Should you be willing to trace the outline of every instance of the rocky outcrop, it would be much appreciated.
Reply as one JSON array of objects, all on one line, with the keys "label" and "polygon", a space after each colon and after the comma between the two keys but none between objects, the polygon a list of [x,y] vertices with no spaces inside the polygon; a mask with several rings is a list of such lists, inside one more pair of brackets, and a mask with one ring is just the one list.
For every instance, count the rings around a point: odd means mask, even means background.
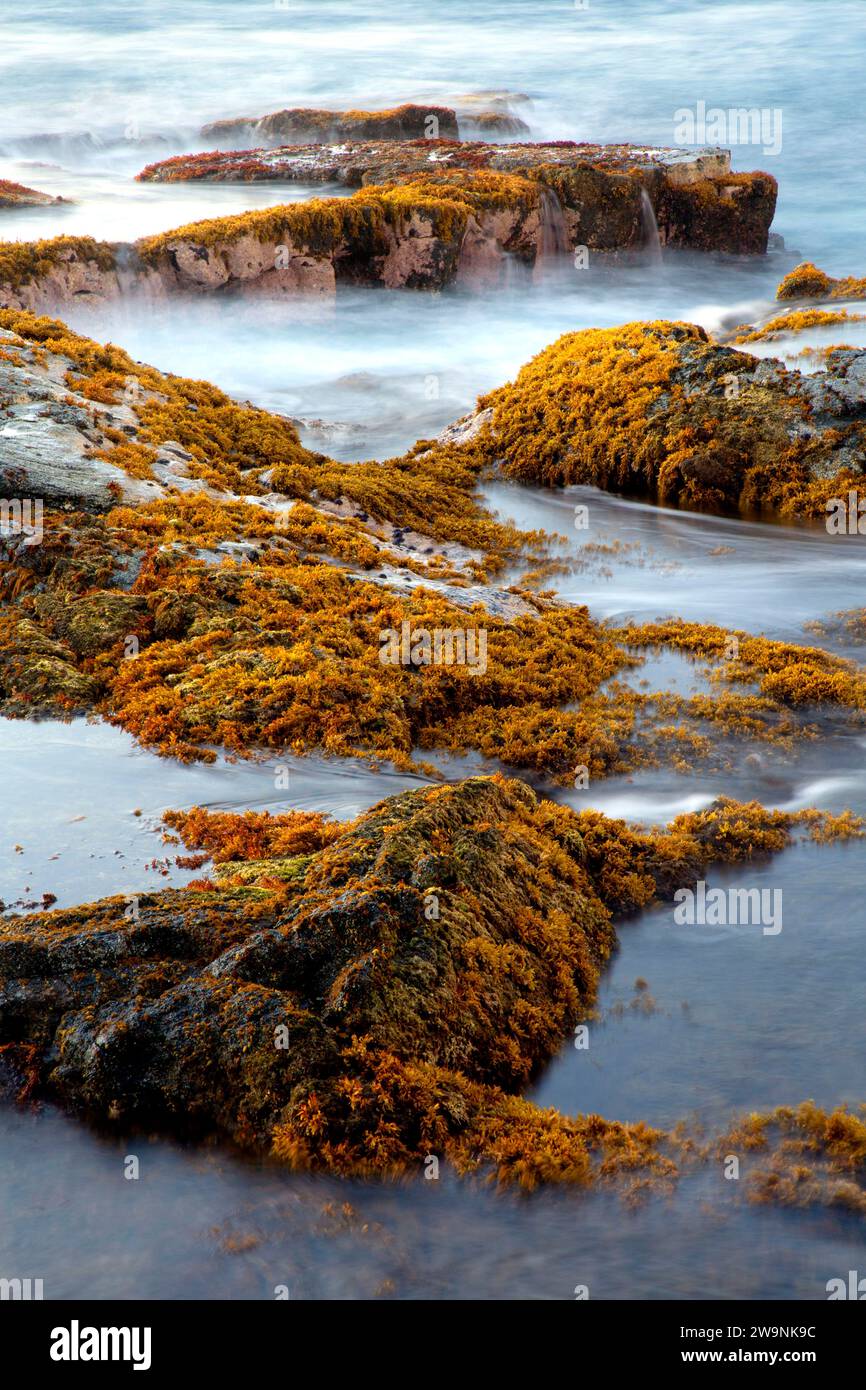
[{"label": "rocky outcrop", "polygon": [[259,142],[267,146],[291,144],[305,145],[358,140],[401,141],[426,138],[458,138],[457,118],[453,109],[441,106],[406,103],[398,107],[379,111],[338,111],[304,108],[289,108],[258,117],[244,117],[219,120],[204,126],[201,131],[202,139],[220,142]]},{"label": "rocky outcrop", "polygon": [[0,242],[0,309],[24,309],[42,313],[67,303],[103,303],[134,293],[160,293],[159,281],[139,259],[133,246],[98,242],[91,238],[63,236],[36,242]]},{"label": "rocky outcrop", "polygon": [[786,275],[778,287],[776,296],[778,300],[828,301],[837,300],[866,300],[866,278],[847,277],[835,278],[828,275],[810,262],[803,262]]},{"label": "rocky outcrop", "polygon": [[0,179],[0,209],[16,207],[56,206],[67,201],[59,197],[55,197],[14,182]]},{"label": "rocky outcrop", "polygon": [[[338,177],[359,187],[351,197],[322,199],[196,223],[128,245],[65,237],[38,243],[0,243],[0,307],[45,312],[73,299],[79,302],[107,300],[135,292],[149,294],[234,292],[272,298],[335,294],[339,283],[435,290],[454,283],[492,289],[504,282],[515,259],[530,266],[551,253],[565,255],[578,248],[601,254],[641,253],[650,237],[667,245],[733,252],[763,252],[775,204],[775,183],[769,176],[728,174],[726,152],[639,151],[631,147],[458,145],[423,141],[406,144],[316,149],[314,156],[297,146],[288,157],[293,177]],[[258,151],[254,156],[201,156],[145,171],[145,177],[273,177],[278,165]]]},{"label": "rocky outcrop", "polygon": [[137,435],[137,419],[120,392],[117,401],[109,404],[78,392],[74,386],[75,368],[72,360],[59,352],[48,361],[39,349],[0,327],[0,478],[4,497],[20,495],[40,499],[46,505],[71,505],[87,510],[104,510],[119,501],[140,502],[166,493],[157,476],[161,471],[176,486],[180,480],[170,471],[168,452],[142,448],[143,455],[153,459],[153,475],[149,478],[136,478],[108,460],[119,440]]},{"label": "rocky outcrop", "polygon": [[785,515],[824,515],[826,501],[862,483],[866,456],[866,351],[839,349],[828,354],[823,370],[809,375],[710,341],[701,327],[662,322],[567,334],[521,370],[515,381],[481,399],[478,417],[462,423],[472,439],[470,447],[511,477],[558,486],[580,482],[702,511],[780,512]]},{"label": "rocky outcrop", "polygon": [[[58,321],[0,313],[0,367],[9,385],[0,424],[0,464],[5,492],[0,567],[0,698],[5,714],[99,712],[172,757],[213,760],[213,745],[380,757],[415,768],[424,748],[468,752],[570,782],[577,764],[599,777],[676,751],[665,735],[671,706],[609,684],[643,644],[682,647],[717,662],[727,634],[706,628],[616,632],[593,621],[587,611],[496,578],[548,562],[548,541],[493,519],[476,492],[480,474],[498,462],[516,475],[556,482],[580,463],[600,484],[633,490],[666,484],[671,499],[712,507],[739,487],[765,485],[769,503],[805,506],[815,498],[797,470],[803,457],[837,464],[846,438],[839,429],[820,435],[804,419],[806,399],[788,398],[779,366],[715,348],[688,326],[641,325],[561,343],[482,410],[471,425],[386,462],[342,464],[304,447],[289,420],[232,400],[206,383],[169,376],[71,332]],[[862,679],[842,663],[808,648],[753,642],[743,633],[739,677],[760,686],[766,735],[789,721],[791,705],[829,701],[856,711],[866,704]],[[834,387],[818,376],[808,388],[815,413],[855,409],[859,362],[852,359]],[[712,752],[706,702],[680,705],[692,757]],[[740,356],[751,374],[743,413],[725,415],[724,372]],[[742,718],[737,698],[730,693],[712,714],[718,728]],[[783,456],[782,430],[802,426],[803,452]],[[625,432],[613,441],[597,433],[606,420]],[[743,472],[750,447],[765,471]],[[544,420],[547,453],[536,437]],[[634,457],[634,473],[616,472]]]},{"label": "rocky outcrop", "polygon": [[588,168],[613,174],[639,173],[650,187],[659,175],[675,187],[703,184],[705,180],[726,178],[732,188],[741,176],[730,174],[730,152],[716,147],[696,150],[655,148],[633,145],[604,145],[566,141],[498,146],[485,141],[421,138],[395,143],[379,140],[351,140],[314,147],[301,144],[181,155],[147,166],[137,177],[144,182],[288,180],[306,182],[339,182],[351,187],[395,181],[432,170],[479,170],[541,177],[545,171],[578,172]]},{"label": "rocky outcrop", "polygon": [[259,117],[244,117],[219,120],[205,125],[200,132],[204,140],[216,142],[221,148],[258,144],[266,146],[334,144],[355,141],[406,141],[418,139],[448,139],[470,138],[497,139],[528,134],[529,126],[504,103],[493,103],[489,109],[482,103],[466,103],[458,109],[433,103],[405,103],[392,109],[375,111],[338,111],[304,108],[288,108]]},{"label": "rocky outcrop", "polygon": [[257,181],[288,180],[339,182],[353,188],[428,180],[432,173],[465,179],[470,170],[510,175],[542,186],[557,202],[565,252],[582,246],[595,251],[616,252],[640,249],[646,238],[646,204],[651,208],[662,245],[745,254],[763,254],[775,209],[776,183],[768,174],[731,174],[729,152],[717,149],[690,151],[564,143],[496,146],[484,143],[419,140],[402,144],[368,142],[311,148],[300,146],[183,156],[147,167],[138,177],[146,181]]},{"label": "rocky outcrop", "polygon": [[355,1173],[409,1171],[435,1153],[465,1171],[493,1164],[502,1180],[586,1182],[596,1155],[615,1168],[667,1168],[652,1130],[556,1116],[519,1099],[520,1091],[593,1001],[600,969],[615,945],[609,902],[627,908],[690,880],[707,861],[751,855],[756,830],[773,826],[777,845],[785,844],[789,817],[727,803],[677,821],[666,836],[638,836],[592,812],[583,817],[538,799],[523,783],[478,777],[456,785],[402,793],[371,809],[320,850],[286,859],[220,865],[219,882],[0,922],[0,1066],[29,1088],[107,1121],[163,1126],[183,1134],[219,1133],[247,1147],[272,1150],[286,1162]]}]

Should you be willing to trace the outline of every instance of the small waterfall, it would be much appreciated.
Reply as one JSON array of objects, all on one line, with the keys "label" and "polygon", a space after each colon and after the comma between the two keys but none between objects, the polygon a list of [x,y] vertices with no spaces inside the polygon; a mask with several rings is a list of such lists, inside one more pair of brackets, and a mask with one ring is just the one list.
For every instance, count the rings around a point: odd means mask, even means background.
[{"label": "small waterfall", "polygon": [[646,252],[648,262],[653,265],[660,265],[662,261],[662,251],[657,222],[652,204],[646,189],[641,188],[641,227],[644,247]]},{"label": "small waterfall", "polygon": [[501,286],[507,292],[517,291],[525,288],[530,278],[530,267],[511,252],[503,252]]},{"label": "small waterfall", "polygon": [[564,214],[558,197],[554,190],[542,185],[539,202],[539,225],[535,264],[536,271],[546,263],[568,254],[570,248],[568,231]]}]

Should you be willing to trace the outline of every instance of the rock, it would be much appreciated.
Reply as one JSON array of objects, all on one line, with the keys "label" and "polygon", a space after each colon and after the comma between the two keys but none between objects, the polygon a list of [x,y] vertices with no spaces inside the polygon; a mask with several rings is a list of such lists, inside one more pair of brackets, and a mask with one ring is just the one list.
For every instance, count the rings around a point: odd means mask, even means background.
[{"label": "rock", "polygon": [[4,209],[14,207],[56,206],[67,201],[59,197],[55,197],[16,183],[0,179],[0,208]]},{"label": "rock", "polygon": [[134,290],[151,293],[158,289],[158,282],[139,262],[133,247],[120,244],[99,243],[88,237],[58,237],[34,243],[0,243],[0,309],[23,309],[39,312],[70,302],[100,303],[115,299]]},{"label": "rock", "polygon": [[[549,1056],[573,1016],[592,999],[599,967],[614,945],[610,918],[557,829],[558,813],[545,812],[522,784],[477,779],[453,788],[405,793],[376,807],[325,850],[308,858],[300,879],[282,878],[290,896],[273,898],[255,887],[143,895],[132,915],[123,899],[0,925],[0,1044],[25,1039],[42,1047],[42,1078],[58,1098],[130,1120],[218,1130],[243,1142],[267,1143],[275,1124],[297,1112],[320,1080],[344,1075],[351,1038],[365,1036],[376,1049],[453,1070],[489,1084],[523,1085],[538,1059]],[[544,872],[547,857],[557,863],[555,876]]]},{"label": "rock", "polygon": [[378,804],[318,850],[289,859],[220,864],[219,883],[0,921],[0,1042],[7,1064],[19,1055],[29,1089],[110,1122],[167,1128],[181,1135],[218,1134],[291,1163],[360,1174],[407,1171],[435,1152],[465,1171],[492,1164],[503,1182],[588,1181],[591,1150],[627,1172],[659,1161],[656,1133],[606,1123],[598,1117],[563,1119],[520,1100],[520,1092],[594,1000],[599,972],[616,944],[609,903],[622,910],[692,880],[707,862],[751,856],[754,832],[786,818],[727,801],[679,821],[671,834],[639,835],[590,811],[583,816],[539,799],[521,782],[494,777],[401,793]]},{"label": "rock", "polygon": [[396,141],[429,138],[458,138],[458,128],[454,110],[440,106],[407,104],[389,110],[340,112],[303,108],[289,108],[257,118],[238,118],[213,122],[203,127],[201,133],[202,139],[223,141],[260,140],[266,145],[333,143],[358,139]]},{"label": "rock", "polygon": [[231,143],[233,148],[256,141],[265,146],[334,144],[351,141],[396,141],[442,139],[499,139],[529,134],[529,125],[504,102],[493,99],[489,108],[481,102],[462,99],[458,108],[432,103],[408,103],[383,111],[337,111],[302,108],[289,108],[260,117],[247,117],[219,120],[205,125],[200,132],[203,139]]},{"label": "rock", "polygon": [[340,182],[352,187],[405,179],[413,174],[429,172],[431,165],[464,170],[486,170],[525,176],[534,172],[540,178],[549,171],[578,174],[592,170],[612,176],[633,171],[651,183],[660,175],[675,188],[702,185],[708,180],[724,179],[732,189],[741,176],[730,174],[730,152],[716,147],[695,150],[655,148],[627,144],[605,145],[565,141],[495,145],[482,141],[420,138],[409,141],[349,140],[314,147],[295,143],[277,147],[180,155],[148,166],[137,176],[142,181],[156,182],[241,180],[258,181],[279,180]]},{"label": "rock", "polygon": [[508,111],[480,111],[466,114],[461,113],[459,117],[460,139],[478,139],[485,140],[508,139],[525,136],[530,133],[530,126],[521,118]]},{"label": "rock", "polygon": [[16,334],[0,327],[0,439],[0,472],[5,496],[40,500],[46,504],[68,503],[90,510],[103,510],[120,500],[141,501],[163,495],[165,490],[157,481],[133,478],[96,453],[114,447],[108,433],[136,421],[131,409],[121,403],[110,407],[78,394],[66,381],[66,373],[75,367],[71,359],[57,354],[50,365],[43,363],[30,345],[22,344]]},{"label": "rock", "polygon": [[565,255],[578,246],[603,254],[641,253],[645,245],[647,208],[652,208],[662,243],[738,253],[763,253],[775,204],[776,182],[764,174],[730,174],[727,151],[650,150],[628,146],[462,144],[444,139],[287,149],[184,157],[147,168],[139,177],[154,180],[288,177],[338,179],[358,189],[351,198],[321,199],[196,223],[128,245],[98,243],[89,238],[59,238],[45,242],[0,244],[0,308],[55,309],[66,301],[107,300],[131,294],[235,292],[262,297],[333,296],[339,282],[398,288],[439,289],[453,282],[486,289],[506,283],[513,258],[530,264],[552,252]]},{"label": "rock", "polygon": [[588,484],[702,511],[759,511],[823,515],[826,501],[862,481],[866,447],[866,350],[830,353],[824,370],[811,375],[710,342],[702,328],[680,323],[638,324],[568,334],[536,357],[512,382],[480,400],[480,412],[452,428],[451,445],[459,448],[461,435],[509,476],[549,485]]},{"label": "rock", "polygon": [[810,262],[803,262],[786,275],[778,287],[776,298],[780,300],[832,301],[866,299],[866,278],[847,277],[837,278],[831,277]]},{"label": "rock", "polygon": [[452,445],[462,446],[475,440],[488,427],[492,424],[493,416],[493,408],[487,408],[482,410],[478,410],[446,427],[437,437],[437,443],[443,445]]},{"label": "rock", "polygon": [[[709,342],[700,329],[681,324],[638,325],[567,336],[480,404],[481,415],[440,441],[424,441],[398,459],[345,465],[304,448],[288,419],[231,400],[209,384],[161,374],[113,347],[81,338],[56,321],[3,313],[3,365],[40,408],[65,389],[66,427],[100,444],[98,461],[80,455],[80,468],[47,473],[41,456],[22,449],[7,474],[4,519],[45,480],[57,493],[30,529],[8,527],[0,548],[4,617],[0,632],[0,699],[7,714],[89,707],[172,757],[213,760],[213,746],[306,750],[386,759],[409,768],[426,748],[468,753],[569,781],[577,763],[598,775],[633,767],[653,743],[653,719],[633,739],[628,719],[612,719],[604,687],[631,659],[621,639],[576,605],[563,605],[521,583],[521,565],[542,578],[551,550],[548,540],[494,519],[478,497],[478,480],[487,468],[556,485],[577,480],[710,510],[750,506],[808,515],[824,507],[829,488],[847,497],[846,468],[862,476],[864,354],[845,353],[812,378]],[[782,699],[796,687],[853,706],[863,697],[850,673],[818,671],[807,680],[800,650],[774,657],[785,674]],[[86,478],[91,461],[114,471],[105,498]],[[153,492],[142,472],[170,459]]]}]

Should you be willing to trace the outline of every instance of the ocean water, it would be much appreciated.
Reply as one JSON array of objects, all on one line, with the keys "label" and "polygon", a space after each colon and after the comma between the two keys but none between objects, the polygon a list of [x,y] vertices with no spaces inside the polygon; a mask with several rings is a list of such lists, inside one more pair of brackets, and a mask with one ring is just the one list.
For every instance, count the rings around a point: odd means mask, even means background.
[{"label": "ocean water", "polygon": [[[535,137],[674,143],[678,112],[704,102],[707,110],[755,107],[782,114],[781,152],[765,153],[764,143],[734,149],[736,168],[766,168],[781,181],[779,230],[835,273],[854,270],[861,246],[859,214],[866,188],[866,173],[857,154],[866,12],[859,0],[717,1],[710,6],[697,0],[595,0],[539,5],[532,0],[442,0],[432,10],[399,0],[384,8],[370,0],[145,0],[131,8],[97,0],[83,7],[62,0],[21,1],[5,14],[0,76],[4,94],[0,146],[15,149],[26,136],[94,133],[174,151],[208,119],[265,112],[291,105],[330,107],[386,106],[407,99],[433,100],[490,89],[526,94],[533,105],[520,108]],[[136,156],[127,151],[120,166],[135,167]]]},{"label": "ocean water", "polygon": [[[635,319],[678,317],[718,330],[768,313],[780,275],[806,256],[834,274],[866,273],[861,257],[866,178],[859,135],[866,9],[860,0],[782,3],[611,0],[539,5],[528,0],[443,0],[437,5],[238,0],[146,0],[135,6],[24,0],[4,15],[0,67],[0,174],[73,200],[64,208],[0,211],[0,240],[78,232],[122,241],[196,219],[306,197],[299,185],[147,186],[133,181],[144,162],[200,147],[203,121],[295,105],[377,107],[408,99],[443,101],[486,90],[506,92],[535,137],[674,143],[683,109],[748,107],[765,112],[770,140],[732,146],[735,169],[767,168],[781,184],[771,255],[752,260],[666,253],[661,263],[549,265],[539,277],[516,272],[499,294],[342,292],[332,306],[199,303],[69,310],[71,324],[162,368],[200,378],[298,420],[305,441],[342,459],[382,458],[434,433],[563,332]],[[461,1183],[337,1184],[247,1162],[222,1147],[184,1148],[158,1135],[102,1136],[46,1107],[35,1113],[0,1108],[0,1275],[44,1277],[47,1297],[271,1298],[278,1283],[300,1298],[569,1298],[579,1282],[600,1298],[815,1298],[862,1255],[862,1223],[842,1212],[754,1209],[709,1170],[633,1211],[609,1192],[508,1195]],[[620,924],[620,948],[603,980],[588,1052],[568,1041],[531,1091],[540,1103],[617,1118],[720,1126],[741,1110],[813,1097],[823,1104],[863,1100],[864,850],[856,844],[799,844],[768,864],[707,875],[712,885],[766,887],[783,895],[784,928],[776,937],[741,928],[706,933],[674,925],[670,907],[654,908]],[[272,760],[180,767],[139,749],[121,732],[95,724],[24,724],[0,720],[0,897],[10,906],[50,891],[62,905],[187,879],[161,835],[160,814],[168,806],[311,808],[347,818],[418,778],[352,763],[293,759],[288,794],[274,792]],[[501,514],[566,535],[576,569],[554,580],[563,597],[606,619],[679,617],[822,644],[860,661],[863,653],[836,633],[817,639],[808,625],[862,603],[865,556],[859,537],[829,538],[823,530],[692,516],[575,488],[554,493],[491,484],[487,500]],[[729,746],[722,771],[647,771],[560,796],[642,824],[663,823],[724,793],[774,806],[866,810],[863,734],[829,717],[794,755]],[[687,662],[650,658],[634,678],[686,690],[701,682]],[[575,504],[589,505],[590,532],[574,536]],[[142,1158],[141,1181],[123,1180],[123,1157]],[[443,759],[444,776],[460,776],[479,764]],[[830,338],[864,341],[854,324]],[[755,350],[797,352],[802,340]]]}]

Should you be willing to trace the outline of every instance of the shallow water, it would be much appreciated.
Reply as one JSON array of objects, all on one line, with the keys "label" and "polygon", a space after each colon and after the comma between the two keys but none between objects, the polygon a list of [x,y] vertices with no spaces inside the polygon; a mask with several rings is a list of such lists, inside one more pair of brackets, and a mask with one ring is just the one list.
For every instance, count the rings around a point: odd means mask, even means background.
[{"label": "shallow water", "polygon": [[778,282],[793,260],[781,251],[763,260],[736,261],[671,252],[661,267],[647,262],[605,264],[596,259],[586,269],[575,269],[570,258],[545,264],[539,276],[516,267],[507,293],[386,291],[339,288],[335,303],[284,300],[277,305],[209,297],[192,302],[126,303],[96,307],[71,305],[63,311],[71,325],[96,338],[117,341],[135,357],[183,375],[214,379],[233,396],[300,420],[303,442],[341,459],[387,458],[432,435],[473,408],[477,395],[510,380],[526,361],[565,332],[647,318],[683,318],[713,330],[724,320],[736,324],[766,311]]},{"label": "shallow water", "polygon": [[[450,1179],[383,1186],[305,1178],[233,1159],[219,1150],[189,1150],[145,1137],[105,1140],[49,1110],[35,1116],[5,1111],[0,1132],[0,1173],[6,1198],[0,1209],[0,1264],[6,1277],[43,1278],[45,1298],[273,1299],[279,1285],[294,1299],[573,1299],[576,1285],[587,1286],[590,1299],[745,1298],[823,1299],[828,1279],[845,1275],[862,1257],[862,1229],[856,1218],[836,1211],[799,1214],[742,1206],[737,1184],[708,1171],[688,1179],[669,1201],[657,1196],[635,1210],[608,1193],[541,1192],[525,1198]],[[131,1154],[140,1160],[139,1180],[124,1179],[124,1159]]]},{"label": "shallow water", "polygon": [[10,907],[53,894],[58,908],[120,893],[132,894],[187,882],[203,872],[178,868],[174,857],[188,853],[182,845],[164,843],[163,811],[201,805],[211,810],[265,809],[277,814],[290,808],[326,812],[338,820],[351,819],[385,796],[422,783],[423,779],[386,768],[374,773],[360,763],[272,754],[259,761],[218,759],[214,764],[185,765],[141,748],[123,731],[97,722],[48,720],[37,724],[2,718],[0,722],[0,816],[7,833],[0,857],[0,897]]},{"label": "shallow water", "polygon": [[[136,7],[26,0],[5,16],[0,68],[0,174],[78,201],[66,208],[0,212],[0,239],[78,232],[125,240],[196,219],[305,197],[301,185],[139,186],[132,176],[147,161],[198,147],[202,121],[291,105],[374,106],[495,87],[522,90],[532,99],[515,107],[538,137],[672,142],[678,107],[755,106],[782,113],[782,150],[735,146],[734,168],[766,168],[781,180],[776,230],[788,245],[756,261],[665,254],[662,263],[548,263],[533,277],[514,266],[506,289],[494,295],[341,292],[333,307],[205,302],[71,311],[71,323],[165,369],[214,381],[233,394],[300,419],[304,441],[342,459],[384,457],[440,430],[562,332],[639,318],[678,317],[718,330],[768,314],[779,276],[804,255],[834,274],[860,273],[866,168],[857,155],[865,8],[854,0],[782,4],[613,1],[587,7],[443,0],[434,14],[400,0],[385,13],[366,0],[263,4],[255,0],[153,0]],[[243,1161],[223,1149],[187,1149],[157,1138],[105,1138],[48,1108],[35,1115],[5,1107],[0,1117],[0,1275],[45,1278],[46,1296],[268,1298],[284,1283],[293,1297],[570,1298],[579,1282],[595,1297],[815,1297],[862,1258],[862,1227],[850,1215],[748,1208],[714,1170],[688,1177],[668,1202],[657,1195],[635,1212],[606,1192],[505,1196],[448,1178],[393,1187],[313,1180]],[[765,865],[709,873],[710,884],[780,890],[784,929],[676,927],[667,905],[620,924],[620,949],[603,979],[588,1052],[566,1044],[532,1091],[545,1104],[667,1124],[690,1115],[712,1127],[739,1110],[813,1097],[824,1104],[863,1099],[863,847],[801,844]],[[53,892],[59,905],[186,881],[158,824],[166,806],[308,808],[347,818],[418,778],[359,764],[289,759],[289,792],[274,788],[274,759],[181,767],[138,749],[122,732],[92,723],[0,723],[0,895],[9,905]],[[613,620],[677,615],[796,641],[814,640],[805,625],[862,603],[865,555],[858,538],[830,537],[819,527],[784,527],[683,514],[576,488],[554,492],[491,484],[487,498],[504,515],[566,535],[577,568],[550,581],[563,596]],[[782,807],[866,808],[863,736],[827,718],[820,738],[791,754],[723,746],[718,771],[646,771],[559,796],[649,825],[729,794]],[[700,672],[678,658],[652,657],[628,679],[685,691],[702,685]],[[788,356],[808,342],[863,342],[862,325],[753,349]],[[462,776],[479,763],[443,758],[445,776]],[[123,1180],[125,1154],[141,1156],[141,1180]],[[863,655],[837,636],[816,640],[858,660]],[[589,506],[589,531],[574,532],[575,505]]]},{"label": "shallow water", "polygon": [[[776,639],[823,646],[859,660],[863,651],[847,644],[843,636],[816,637],[806,625],[862,605],[866,574],[866,549],[860,536],[830,535],[822,524],[781,525],[688,513],[610,495],[586,486],[552,490],[494,482],[483,488],[488,504],[498,515],[528,529],[540,528],[565,538],[562,557],[575,563],[575,573],[544,580],[570,602],[588,604],[594,615],[622,622],[632,618],[643,623],[670,616],[763,634]],[[587,529],[574,529],[577,507],[587,508]]]},{"label": "shallow water", "polygon": [[9,161],[3,163],[1,176],[67,201],[61,206],[0,208],[0,241],[38,240],[53,236],[89,236],[102,241],[129,241],[181,227],[192,222],[324,196],[345,196],[347,189],[298,183],[260,184],[169,184],[137,183],[134,177],[145,161],[139,155],[129,173],[115,168],[69,167],[46,161]]}]

